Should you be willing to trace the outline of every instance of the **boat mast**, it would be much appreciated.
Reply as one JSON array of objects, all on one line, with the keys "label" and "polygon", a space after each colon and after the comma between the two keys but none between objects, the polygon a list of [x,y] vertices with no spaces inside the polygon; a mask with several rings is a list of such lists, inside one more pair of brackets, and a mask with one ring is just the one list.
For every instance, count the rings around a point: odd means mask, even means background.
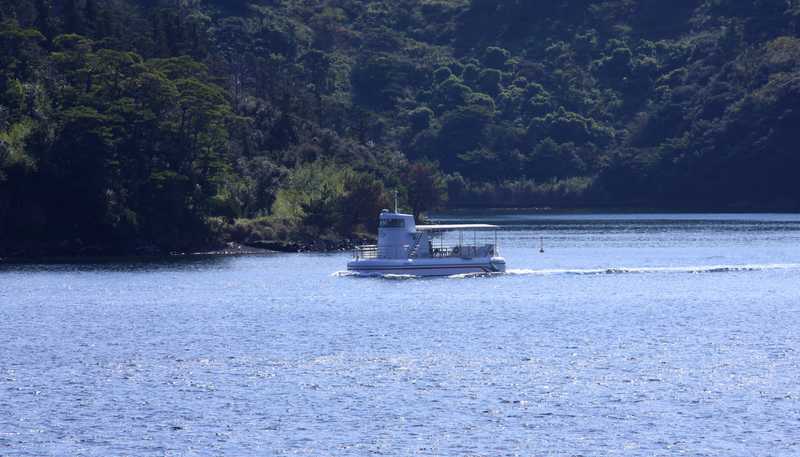
[{"label": "boat mast", "polygon": [[394,190],[394,204],[395,202],[394,209],[394,213],[397,214],[398,214],[398,191],[396,190]]}]

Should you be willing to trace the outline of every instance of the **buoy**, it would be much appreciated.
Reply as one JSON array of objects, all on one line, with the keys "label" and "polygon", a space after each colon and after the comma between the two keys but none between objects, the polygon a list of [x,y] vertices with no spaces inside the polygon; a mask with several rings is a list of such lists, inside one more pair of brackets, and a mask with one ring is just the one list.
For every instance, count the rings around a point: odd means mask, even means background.
[{"label": "buoy", "polygon": [[540,240],[540,248],[539,252],[542,253],[544,253],[543,237],[541,237]]}]

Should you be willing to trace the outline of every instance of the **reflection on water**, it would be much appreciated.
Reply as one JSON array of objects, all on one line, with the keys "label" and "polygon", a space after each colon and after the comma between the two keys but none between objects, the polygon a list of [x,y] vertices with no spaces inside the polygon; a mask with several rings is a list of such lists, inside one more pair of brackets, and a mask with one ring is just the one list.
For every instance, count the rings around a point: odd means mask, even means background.
[{"label": "reflection on water", "polygon": [[[566,215],[439,215],[441,221],[501,223],[501,249],[509,264],[509,274],[418,280],[363,279],[340,274],[349,256],[345,253],[96,261],[80,263],[0,264],[0,455],[610,455],[800,455],[800,335],[797,331],[800,312],[800,217],[793,215]],[[541,237],[545,242],[545,254],[538,252]]]},{"label": "reflection on water", "polygon": [[232,257],[219,255],[181,255],[179,256],[114,258],[68,259],[57,259],[44,261],[34,260],[21,260],[9,259],[4,262],[0,262],[0,271],[15,272],[122,272],[144,271],[148,272],[165,271],[197,271],[207,269],[227,268],[234,261]]}]

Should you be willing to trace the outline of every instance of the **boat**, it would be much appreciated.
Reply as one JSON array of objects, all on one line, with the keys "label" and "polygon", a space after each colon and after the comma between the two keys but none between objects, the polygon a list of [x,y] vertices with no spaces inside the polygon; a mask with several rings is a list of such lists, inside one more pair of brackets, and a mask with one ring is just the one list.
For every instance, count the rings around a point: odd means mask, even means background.
[{"label": "boat", "polygon": [[347,270],[358,274],[373,275],[446,276],[469,274],[485,274],[506,272],[506,260],[499,255],[497,239],[498,226],[481,224],[437,225],[417,225],[413,215],[399,213],[396,207],[394,213],[384,209],[379,216],[378,240],[376,245],[366,245],[358,246],[354,249],[353,258],[347,265]]}]

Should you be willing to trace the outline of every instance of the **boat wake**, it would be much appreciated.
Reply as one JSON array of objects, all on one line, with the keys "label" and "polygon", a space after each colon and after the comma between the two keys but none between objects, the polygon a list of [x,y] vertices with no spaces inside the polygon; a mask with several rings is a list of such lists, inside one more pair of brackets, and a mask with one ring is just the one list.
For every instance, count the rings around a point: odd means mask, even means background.
[{"label": "boat wake", "polygon": [[621,267],[586,269],[509,269],[505,275],[541,276],[560,275],[603,275],[626,274],[671,273],[698,274],[758,271],[779,270],[791,270],[800,269],[800,264],[744,264],[740,265],[719,265],[697,266],[657,267]]},{"label": "boat wake", "polygon": [[[750,264],[728,265],[688,266],[664,267],[620,267],[577,269],[510,269],[504,273],[472,273],[452,275],[444,278],[455,279],[465,279],[510,276],[544,276],[567,275],[584,275],[588,276],[601,275],[642,274],[664,274],[668,273],[681,274],[697,274],[743,272],[767,271],[772,270],[800,270],[800,263],[786,263],[782,264]],[[420,276],[395,274],[361,273],[349,271],[338,271],[331,276],[339,277],[378,278],[392,280],[403,280],[426,279]]]},{"label": "boat wake", "polygon": [[332,274],[332,276],[339,277],[369,278],[377,278],[393,280],[398,280],[421,279],[422,277],[414,275],[394,274],[368,273],[364,273],[349,271],[339,271]]}]

